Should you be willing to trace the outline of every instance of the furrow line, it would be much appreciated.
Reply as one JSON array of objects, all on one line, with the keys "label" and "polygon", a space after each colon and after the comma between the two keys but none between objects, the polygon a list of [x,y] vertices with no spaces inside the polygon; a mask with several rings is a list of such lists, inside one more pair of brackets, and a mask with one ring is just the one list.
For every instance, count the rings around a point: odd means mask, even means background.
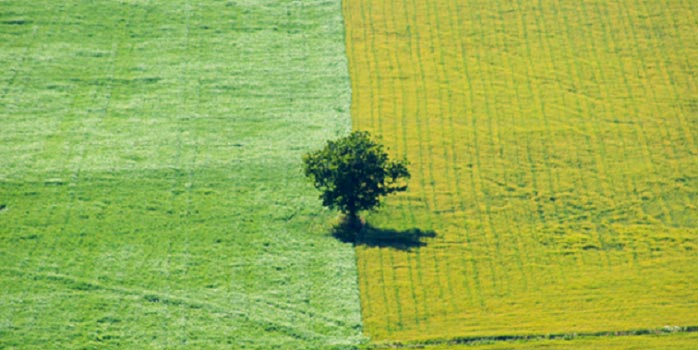
[{"label": "furrow line", "polygon": [[[441,147],[444,152],[442,161],[447,164],[448,154],[445,146],[444,115],[445,109],[443,105],[446,101],[443,95],[442,82],[447,82],[448,78],[447,74],[444,70],[446,65],[443,57],[443,50],[437,50],[440,59],[438,61],[436,54],[432,55],[433,70],[434,74],[433,79],[436,86],[438,105],[438,115],[434,119],[438,119],[441,129]],[[434,263],[441,276],[443,270],[446,282],[446,289],[449,295],[444,302],[448,306],[444,309],[445,315],[450,310],[457,309],[454,304],[457,298],[453,288],[451,264],[445,263],[442,267],[437,258],[437,254],[434,254]],[[435,47],[443,47],[443,44],[437,33],[441,33],[441,27],[435,11],[429,11],[429,9],[438,8],[438,3],[431,3],[426,12],[429,21],[433,21],[435,30],[429,30],[430,43]],[[439,183],[435,177],[434,169],[430,169],[432,192],[434,203],[434,212],[438,212],[443,209],[436,196],[436,189]],[[452,182],[448,170],[448,166],[443,166],[443,172],[444,182],[451,187]],[[439,154],[430,146],[430,159],[438,158]],[[428,144],[432,146],[432,140],[430,135],[427,140]],[[433,133],[428,129],[428,136]],[[452,197],[453,191],[449,191]],[[433,161],[430,163],[433,168]],[[429,17],[430,13],[433,16]]]},{"label": "furrow line", "polygon": [[[401,46],[397,44],[391,51],[390,62],[394,69],[393,75],[391,80],[394,82],[391,91],[400,91],[392,98],[393,106],[392,115],[394,128],[392,136],[396,153],[406,158],[408,151],[406,147],[400,150],[401,144],[400,140],[401,134],[403,139],[402,143],[406,142],[407,131],[405,126],[406,116],[406,102],[404,98],[407,94],[405,87],[402,65],[399,54]],[[424,290],[424,286],[416,286],[414,278],[414,271],[415,267],[412,260],[412,254],[404,254],[403,256],[409,280],[409,285],[406,292],[410,294],[415,324],[419,326],[419,311],[418,307],[419,303],[416,294],[416,289]],[[385,4],[392,4],[391,8],[386,9],[383,17],[386,33],[389,33],[391,27],[395,31],[396,43],[399,38],[400,34],[395,15],[398,2],[396,1]],[[407,207],[404,197],[399,197],[399,209],[402,222],[407,222],[407,217],[406,213]],[[403,300],[398,297],[399,291],[396,287],[396,296],[400,302]],[[401,318],[402,327],[407,320]]]},{"label": "furrow line", "polygon": [[[427,89],[427,80],[425,75],[424,60],[422,57],[422,44],[423,36],[419,30],[419,19],[416,14],[420,13],[416,0],[410,2],[413,15],[405,18],[407,23],[413,23],[415,28],[410,43],[411,55],[414,59],[412,61],[417,70],[415,84],[417,87],[415,90],[415,100],[414,123],[417,140],[419,172],[417,176],[420,182],[420,196],[425,204],[426,218],[425,224],[430,227],[433,227],[432,217],[433,207],[429,200],[427,192],[426,173],[424,165],[428,160],[424,150],[424,131],[421,124],[422,119],[429,118],[428,109],[424,106],[429,99],[429,95]],[[441,278],[436,270],[436,278],[438,287],[435,292],[438,292],[438,299],[443,300],[444,291],[440,282]],[[427,268],[418,249],[416,252],[420,267]],[[406,16],[411,12],[408,10],[404,12]],[[438,311],[436,307],[428,309],[434,309],[434,313]],[[429,300],[429,296],[424,296]],[[431,313],[426,316],[430,317]]]},{"label": "furrow line", "polygon": [[[579,98],[574,98],[579,117],[583,119],[584,135],[587,150],[593,154],[594,167],[593,176],[596,181],[596,191],[592,194],[598,194],[605,198],[611,196],[604,182],[606,172],[605,168],[602,164],[606,156],[604,143],[599,136],[590,120],[595,118],[594,113],[591,113],[592,108],[584,109]],[[572,65],[569,60],[565,60],[569,77],[574,77],[574,88],[576,93],[578,89],[583,89],[584,84],[580,66],[580,60],[577,54],[573,54]],[[608,267],[613,266],[609,255],[606,251],[607,243],[601,228],[601,224],[597,213],[592,213],[591,218],[594,234],[599,242],[599,246],[602,250]],[[591,185],[586,181],[587,177],[582,166],[578,171],[580,173],[579,180],[587,194],[592,192]],[[570,26],[565,26],[566,43],[572,43],[572,37],[570,33]],[[563,23],[569,23],[569,16],[563,15]],[[581,6],[583,15],[588,13],[582,2]],[[580,165],[583,158],[576,152],[577,158]],[[550,59],[555,62],[554,57]],[[587,107],[589,107],[588,101],[587,99]],[[590,210],[596,211],[595,208]],[[595,146],[601,149],[599,150]]]},{"label": "furrow line", "polygon": [[[474,247],[474,239],[470,234],[471,228],[465,220],[464,225],[464,229],[467,247],[471,256],[471,267],[473,274],[472,280],[475,286],[475,291],[480,307],[485,307],[484,293],[482,288],[480,272],[475,258]],[[470,110],[472,115],[474,113],[472,107],[474,103],[474,88],[467,60],[468,54],[466,47],[458,41],[460,55],[456,55],[461,58],[460,66],[463,70],[463,72],[467,86],[461,92],[461,97],[463,101],[469,100],[471,104]],[[460,18],[466,18],[459,5],[458,0],[454,0],[456,9],[454,13]],[[464,33],[466,29],[460,25],[460,21],[456,21],[457,25],[452,25],[457,29],[459,33]],[[460,202],[460,206],[463,212],[467,209],[466,205],[461,196]],[[459,164],[457,152],[454,150],[454,167]],[[460,184],[460,180],[456,184],[456,190],[458,194],[462,194]],[[474,187],[474,178],[472,174],[472,168],[471,166],[469,171],[472,185]],[[472,153],[467,152],[471,159],[468,164],[473,164],[472,157]],[[454,133],[452,137],[455,149],[456,134]],[[467,122],[465,112],[463,116],[463,122]],[[469,281],[468,276],[464,276],[464,280]],[[472,198],[477,206],[475,197]],[[464,106],[464,113],[468,107]],[[467,96],[465,90],[469,91]]]},{"label": "furrow line", "polygon": [[[652,154],[648,146],[649,142],[648,134],[643,122],[641,120],[641,114],[639,109],[636,104],[633,104],[633,110],[638,118],[635,124],[636,135],[638,136],[638,140],[644,154],[645,165],[648,171],[646,175],[654,174],[659,175],[656,163],[653,159]],[[661,220],[664,224],[673,223],[673,218],[665,200],[661,196],[658,196],[658,200],[661,204],[662,209],[665,219]],[[638,42],[634,27],[631,22],[626,13],[626,18],[628,22],[628,27],[624,32],[630,32],[634,43]],[[635,94],[631,84],[629,84],[626,77],[627,92],[631,99],[635,100]],[[641,61],[643,66],[645,66],[643,55],[637,49],[635,45],[632,45]],[[653,184],[654,189],[653,193],[660,194],[661,191],[656,184]],[[622,1],[623,11],[628,11],[627,5]],[[628,75],[630,72],[623,70]]]}]

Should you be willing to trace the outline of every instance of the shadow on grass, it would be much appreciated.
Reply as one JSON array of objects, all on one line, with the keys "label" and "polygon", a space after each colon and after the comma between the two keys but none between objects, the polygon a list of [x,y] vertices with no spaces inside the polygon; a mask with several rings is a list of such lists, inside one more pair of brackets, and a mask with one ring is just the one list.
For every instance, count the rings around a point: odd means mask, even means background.
[{"label": "shadow on grass", "polygon": [[425,231],[415,228],[401,231],[392,229],[383,229],[375,227],[369,224],[360,225],[358,226],[343,222],[334,226],[332,230],[332,235],[339,240],[345,243],[351,243],[355,246],[361,245],[371,247],[390,248],[403,251],[408,251],[425,246],[427,243],[423,241],[423,238],[432,238],[436,236],[435,231]]}]

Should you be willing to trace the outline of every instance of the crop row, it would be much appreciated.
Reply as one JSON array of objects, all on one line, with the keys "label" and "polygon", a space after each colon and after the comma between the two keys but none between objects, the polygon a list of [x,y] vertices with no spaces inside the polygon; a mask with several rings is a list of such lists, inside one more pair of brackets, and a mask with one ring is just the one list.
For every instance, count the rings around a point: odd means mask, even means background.
[{"label": "crop row", "polygon": [[368,333],[375,338],[405,340],[457,336],[622,330],[698,322],[691,312],[696,301],[687,283],[698,261],[692,255],[698,234],[694,210],[698,129],[694,105],[696,83],[690,61],[698,56],[698,42],[683,34],[695,30],[695,12],[687,1],[666,3],[636,0],[615,3],[543,1],[487,2],[456,0],[440,2],[401,0],[382,2],[356,0],[344,3],[353,98],[352,113],[355,127],[380,134],[397,157],[406,156],[412,163],[411,191],[391,201],[386,209],[368,218],[377,225],[400,229],[433,229],[438,235],[424,247],[407,250],[360,247],[358,251],[363,314]]}]

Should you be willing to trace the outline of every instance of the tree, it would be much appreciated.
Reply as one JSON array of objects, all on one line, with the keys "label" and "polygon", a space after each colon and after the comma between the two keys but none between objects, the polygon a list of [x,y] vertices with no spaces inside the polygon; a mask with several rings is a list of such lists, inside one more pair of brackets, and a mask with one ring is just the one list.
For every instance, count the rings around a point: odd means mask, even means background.
[{"label": "tree", "polygon": [[332,209],[337,209],[346,215],[347,222],[352,226],[360,225],[358,215],[360,211],[371,210],[379,206],[381,197],[396,192],[407,190],[406,180],[410,178],[406,160],[398,161],[390,161],[382,145],[373,141],[369,133],[364,131],[354,131],[348,136],[332,141],[328,141],[323,149],[306,154],[303,158],[305,175],[313,181],[315,187],[321,191],[320,199],[324,205]]}]

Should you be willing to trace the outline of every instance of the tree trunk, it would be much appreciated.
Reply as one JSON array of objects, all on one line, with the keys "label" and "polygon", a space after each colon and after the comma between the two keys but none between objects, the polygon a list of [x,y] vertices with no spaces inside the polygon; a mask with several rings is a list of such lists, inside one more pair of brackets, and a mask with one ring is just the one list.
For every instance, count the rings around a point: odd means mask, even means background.
[{"label": "tree trunk", "polygon": [[354,231],[358,234],[361,229],[362,229],[363,225],[360,218],[356,212],[349,212],[351,213],[347,213],[347,215],[345,219],[348,227],[349,228]]}]

